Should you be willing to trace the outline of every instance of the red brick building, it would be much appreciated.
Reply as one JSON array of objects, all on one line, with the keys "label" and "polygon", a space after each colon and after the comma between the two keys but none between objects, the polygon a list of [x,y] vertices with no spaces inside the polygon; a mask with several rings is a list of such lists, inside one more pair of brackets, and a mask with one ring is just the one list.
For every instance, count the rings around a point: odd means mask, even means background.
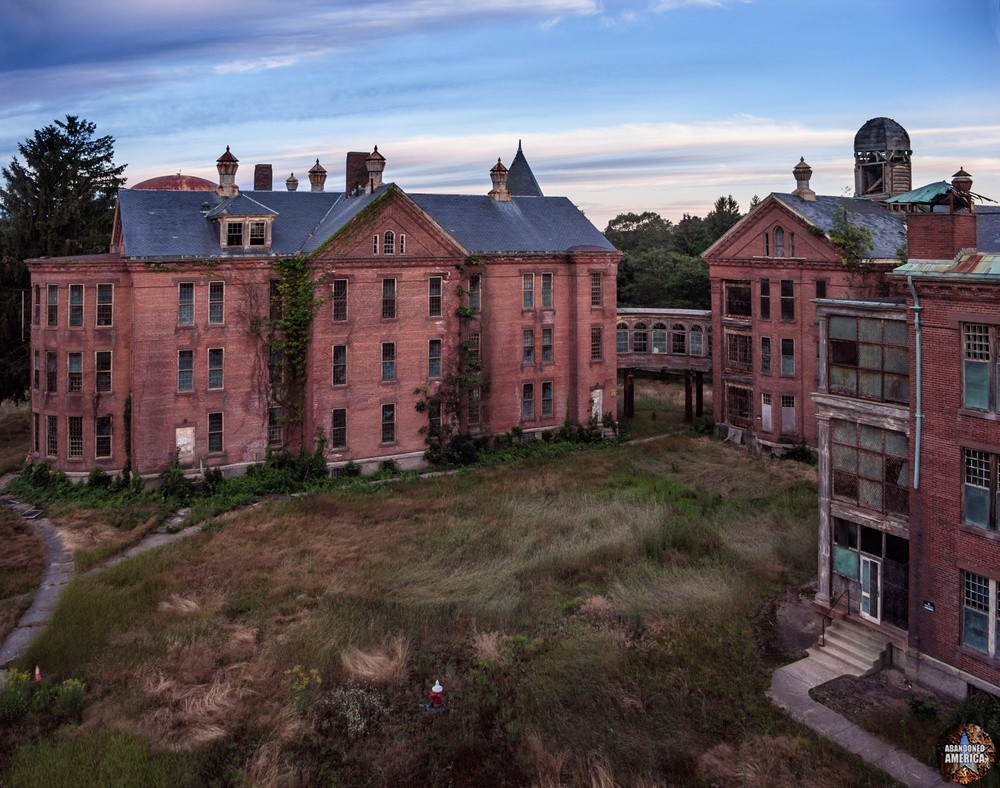
[{"label": "red brick building", "polygon": [[[270,165],[257,165],[252,192],[236,186],[237,159],[228,151],[218,160],[219,184],[183,177],[155,180],[121,192],[109,254],[29,261],[33,293],[32,358],[33,456],[73,475],[98,467],[157,473],[176,455],[187,468],[222,467],[233,471],[262,459],[268,447],[312,450],[318,428],[327,436],[329,464],[393,459],[405,465],[421,461],[427,428],[442,421],[469,432],[500,433],[517,426],[531,433],[615,411],[616,362],[614,344],[618,253],[569,200],[543,196],[520,148],[509,173],[499,161],[490,173],[494,187],[484,196],[411,194],[381,180],[386,159],[379,153],[348,153],[344,192],[325,191],[326,173],[318,161],[309,172],[310,190],[300,192],[293,174],[282,191],[272,190]],[[275,326],[286,326],[288,261],[305,261],[318,303],[305,344],[293,352],[274,340]]]}]

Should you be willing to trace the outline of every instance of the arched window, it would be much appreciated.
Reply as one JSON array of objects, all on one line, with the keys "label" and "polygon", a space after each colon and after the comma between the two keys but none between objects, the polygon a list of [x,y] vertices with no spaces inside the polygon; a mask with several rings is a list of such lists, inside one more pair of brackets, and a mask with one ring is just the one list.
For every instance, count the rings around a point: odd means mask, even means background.
[{"label": "arched window", "polygon": [[774,256],[781,257],[785,257],[785,249],[784,230],[780,227],[776,227],[774,230]]},{"label": "arched window", "polygon": [[383,254],[393,254],[395,245],[395,235],[393,231],[389,230],[384,233],[383,240]]},{"label": "arched window", "polygon": [[616,327],[616,352],[620,354],[627,353],[629,346],[629,334],[628,325],[623,322],[619,322]]},{"label": "arched window", "polygon": [[695,356],[704,356],[704,336],[702,327],[698,324],[693,324],[690,329],[689,340],[690,355]]},{"label": "arched window", "polygon": [[652,352],[657,353],[667,353],[666,326],[662,323],[655,323],[652,329]]},{"label": "arched window", "polygon": [[682,324],[673,324],[671,335],[671,352],[675,354],[687,354],[686,333],[686,327]]},{"label": "arched window", "polygon": [[645,323],[639,322],[634,325],[633,330],[633,352],[648,352],[647,344],[648,338],[647,327]]}]

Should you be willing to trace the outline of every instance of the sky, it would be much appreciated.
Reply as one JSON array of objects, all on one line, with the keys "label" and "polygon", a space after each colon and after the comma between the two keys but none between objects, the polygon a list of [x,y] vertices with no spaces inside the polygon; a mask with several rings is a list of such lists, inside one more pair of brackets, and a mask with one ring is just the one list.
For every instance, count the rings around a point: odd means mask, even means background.
[{"label": "sky", "polygon": [[853,194],[853,136],[869,117],[891,116],[908,130],[913,151],[913,187],[950,178],[961,166],[973,175],[973,191],[1000,201],[1000,0],[366,0],[246,0],[232,5],[190,0],[0,0],[0,163],[6,165],[34,130],[70,114],[95,122],[98,134],[115,137],[116,163],[127,163],[128,183],[179,172],[217,180],[215,161],[228,145],[241,162],[237,182],[251,189],[254,163],[272,163],[277,189],[292,171],[308,188],[307,172],[317,158],[329,172],[327,190],[343,188],[346,151],[370,151],[375,144],[388,161],[384,177],[410,192],[484,193],[490,190],[489,171],[498,158],[509,164],[520,142],[545,195],[567,195],[601,229],[618,213],[654,211],[675,222],[685,213],[705,216],[718,196],[733,194],[744,211],[752,196],[795,189],[791,169],[803,156],[814,172],[811,187],[820,194]]}]

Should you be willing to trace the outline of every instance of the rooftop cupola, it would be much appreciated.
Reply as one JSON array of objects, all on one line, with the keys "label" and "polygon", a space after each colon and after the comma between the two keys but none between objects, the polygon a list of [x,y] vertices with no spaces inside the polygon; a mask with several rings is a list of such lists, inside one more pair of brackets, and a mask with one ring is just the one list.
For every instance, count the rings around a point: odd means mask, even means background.
[{"label": "rooftop cupola", "polygon": [[499,157],[497,162],[490,171],[491,178],[493,187],[487,196],[498,202],[507,202],[511,201],[511,194],[507,187],[508,170],[502,163]]},{"label": "rooftop cupola", "polygon": [[219,183],[216,189],[218,195],[223,198],[234,197],[239,194],[239,189],[235,182],[235,178],[238,167],[238,159],[231,153],[228,144],[226,150],[217,160],[217,168],[219,176]]},{"label": "rooftop cupola", "polygon": [[952,176],[952,186],[956,191],[966,193],[971,191],[971,187],[973,182],[970,174],[963,170],[965,169],[960,167],[960,170]]},{"label": "rooftop cupola", "polygon": [[325,169],[320,165],[318,157],[314,166],[308,172],[312,192],[323,192],[327,173]]},{"label": "rooftop cupola", "polygon": [[386,165],[386,158],[380,154],[376,144],[373,151],[366,159],[366,165],[368,176],[368,183],[366,189],[366,193],[371,193],[377,189],[382,185],[382,174]]},{"label": "rooftop cupola", "polygon": [[286,187],[287,191],[292,192],[296,191],[298,187],[299,183],[298,179],[295,177],[293,171],[285,182]]},{"label": "rooftop cupola", "polygon": [[812,169],[808,164],[804,162],[804,157],[800,157],[800,162],[794,167],[792,172],[796,182],[796,189],[791,193],[806,201],[816,201],[816,194],[810,187],[810,181],[812,173]]}]

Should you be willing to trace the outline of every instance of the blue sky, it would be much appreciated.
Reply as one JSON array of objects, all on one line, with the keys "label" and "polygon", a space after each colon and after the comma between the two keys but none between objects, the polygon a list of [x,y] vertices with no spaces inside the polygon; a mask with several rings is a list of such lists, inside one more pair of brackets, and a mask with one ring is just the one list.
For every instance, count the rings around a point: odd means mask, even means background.
[{"label": "blue sky", "polygon": [[499,155],[508,165],[520,140],[545,194],[569,196],[601,228],[619,212],[652,210],[674,220],[686,212],[704,215],[718,196],[732,193],[744,209],[752,195],[794,189],[791,169],[802,155],[814,170],[812,186],[819,193],[840,194],[853,187],[853,134],[871,116],[892,116],[909,131],[914,152],[914,186],[948,178],[962,165],[975,177],[974,191],[1000,200],[1000,0],[529,0],[246,0],[238,4],[94,0],[0,0],[0,161],[7,163],[31,131],[69,113],[85,117],[116,138],[117,161],[126,163],[129,182],[178,171],[215,179],[214,162],[228,144],[242,163],[237,180],[248,189],[255,162],[273,163],[277,183],[294,171],[301,181],[317,156],[329,172],[328,187],[342,188],[345,151],[378,148],[389,160],[385,176],[408,191],[484,193],[490,189],[489,170]]}]

